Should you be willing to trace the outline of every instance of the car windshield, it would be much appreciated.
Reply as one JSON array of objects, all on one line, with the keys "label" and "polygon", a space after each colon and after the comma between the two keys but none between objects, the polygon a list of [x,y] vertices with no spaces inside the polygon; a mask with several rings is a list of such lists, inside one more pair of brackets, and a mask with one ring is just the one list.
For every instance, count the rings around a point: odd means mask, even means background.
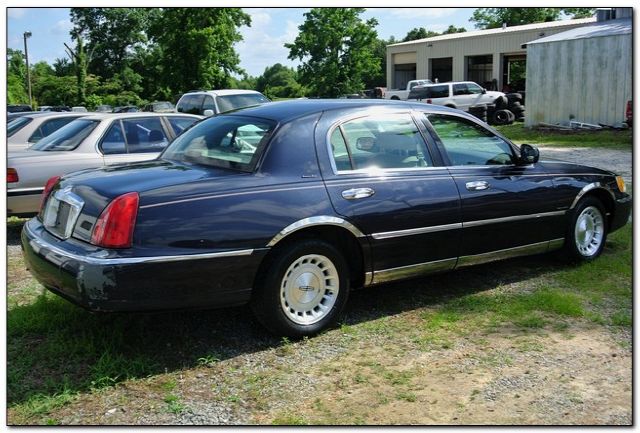
[{"label": "car windshield", "polygon": [[30,148],[34,150],[45,151],[70,151],[75,149],[93,130],[100,122],[95,120],[79,119],[73,121],[41,140]]},{"label": "car windshield", "polygon": [[220,112],[225,112],[269,102],[271,101],[261,94],[254,94],[242,94],[218,96],[217,99],[217,104]]},{"label": "car windshield", "polygon": [[7,127],[7,137],[11,137],[13,135],[33,120],[28,117],[18,117],[8,122]]},{"label": "car windshield", "polygon": [[218,116],[201,122],[186,131],[174,140],[161,156],[162,159],[250,172],[254,170],[258,160],[275,127],[275,123],[265,119],[237,116]]}]

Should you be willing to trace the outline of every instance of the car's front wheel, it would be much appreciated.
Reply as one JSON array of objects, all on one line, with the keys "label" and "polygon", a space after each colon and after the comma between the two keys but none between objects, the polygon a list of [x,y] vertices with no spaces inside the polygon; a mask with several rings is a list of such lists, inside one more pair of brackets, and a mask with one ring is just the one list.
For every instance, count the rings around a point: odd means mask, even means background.
[{"label": "car's front wheel", "polygon": [[607,235],[607,228],[606,215],[602,203],[596,197],[586,197],[579,202],[573,213],[566,238],[564,250],[567,259],[571,261],[589,261],[595,259],[601,254],[605,244]]},{"label": "car's front wheel", "polygon": [[347,301],[349,289],[348,265],[340,252],[331,244],[317,240],[301,240],[277,250],[266,264],[257,281],[251,307],[259,321],[272,332],[278,335],[296,338],[313,335],[335,324],[341,316]]}]

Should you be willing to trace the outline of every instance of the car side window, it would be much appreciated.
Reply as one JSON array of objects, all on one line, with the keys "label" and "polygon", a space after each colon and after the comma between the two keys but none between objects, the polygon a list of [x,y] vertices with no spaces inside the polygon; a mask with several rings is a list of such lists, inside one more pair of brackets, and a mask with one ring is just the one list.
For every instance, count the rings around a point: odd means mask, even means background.
[{"label": "car side window", "polygon": [[453,95],[464,95],[468,94],[467,87],[467,85],[463,83],[461,84],[453,84]]},{"label": "car side window", "polygon": [[510,145],[505,141],[480,125],[467,119],[455,116],[439,114],[427,114],[428,119],[436,133],[446,152],[452,165],[457,166],[480,165],[510,165],[514,163],[513,151]]},{"label": "car side window", "polygon": [[204,101],[202,107],[202,112],[203,114],[205,110],[211,110],[215,113],[216,112],[214,100],[212,96],[208,95],[204,96]]},{"label": "car side window", "polygon": [[[393,114],[391,115],[370,116],[349,121],[341,125],[332,132],[331,141],[332,154],[338,170],[354,170],[374,168],[387,169],[401,169],[433,166],[432,161],[422,137],[410,114]],[[341,132],[339,137],[336,131]],[[345,145],[340,140],[340,135]]]},{"label": "car side window", "polygon": [[120,123],[120,121],[115,121],[108,130],[101,142],[100,147],[104,155],[105,154],[120,154],[127,153],[126,148],[124,137]]},{"label": "car side window", "polygon": [[184,95],[178,106],[176,111],[189,114],[202,114],[201,110],[203,101],[203,95],[192,94],[194,95]]},{"label": "car side window", "polygon": [[428,88],[428,93],[427,98],[444,98],[449,97],[449,86],[447,85],[442,85],[440,86],[432,86]]},{"label": "car side window", "polygon": [[467,83],[468,93],[471,94],[480,94],[483,92],[483,88],[478,85],[474,83]]},{"label": "car side window", "polygon": [[167,146],[168,140],[159,117],[152,118],[138,118],[122,120],[124,131],[126,138],[128,153],[160,152]]}]

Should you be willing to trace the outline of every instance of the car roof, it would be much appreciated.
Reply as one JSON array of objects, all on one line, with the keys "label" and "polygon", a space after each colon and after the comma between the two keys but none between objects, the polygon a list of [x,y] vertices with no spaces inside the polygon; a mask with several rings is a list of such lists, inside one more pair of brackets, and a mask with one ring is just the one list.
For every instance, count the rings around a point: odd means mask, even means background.
[{"label": "car roof", "polygon": [[49,111],[42,112],[35,112],[31,114],[28,114],[24,117],[36,118],[47,117],[51,118],[60,117],[79,117],[86,116],[86,112],[73,112],[67,111],[63,112]]},{"label": "car roof", "polygon": [[187,117],[200,119],[203,117],[195,115],[183,113],[165,113],[143,112],[130,112],[128,113],[95,113],[83,116],[84,119],[93,120],[101,120],[119,118],[153,117],[178,116],[183,117]]},{"label": "car roof", "polygon": [[216,90],[205,90],[189,92],[186,93],[182,96],[189,94],[208,94],[216,96],[234,95],[239,94],[261,94],[261,93],[253,90],[235,89],[220,89]]},{"label": "car roof", "polygon": [[222,115],[254,116],[274,120],[280,122],[284,122],[311,114],[328,111],[352,108],[353,109],[363,109],[379,107],[418,109],[436,112],[450,112],[451,108],[429,104],[381,99],[299,99],[295,100],[273,102],[236,110]]}]

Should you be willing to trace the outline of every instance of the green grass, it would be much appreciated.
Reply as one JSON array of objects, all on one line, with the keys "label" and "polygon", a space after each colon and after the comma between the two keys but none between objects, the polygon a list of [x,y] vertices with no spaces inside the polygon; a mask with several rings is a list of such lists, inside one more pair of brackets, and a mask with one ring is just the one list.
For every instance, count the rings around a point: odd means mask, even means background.
[{"label": "green grass", "polygon": [[496,126],[496,129],[515,143],[520,144],[525,143],[544,146],[545,145],[563,147],[585,147],[618,148],[631,150],[633,141],[632,130],[630,129],[622,131],[609,130],[591,131],[549,131],[532,128],[526,128],[520,123],[514,123],[514,124],[502,126]]}]

